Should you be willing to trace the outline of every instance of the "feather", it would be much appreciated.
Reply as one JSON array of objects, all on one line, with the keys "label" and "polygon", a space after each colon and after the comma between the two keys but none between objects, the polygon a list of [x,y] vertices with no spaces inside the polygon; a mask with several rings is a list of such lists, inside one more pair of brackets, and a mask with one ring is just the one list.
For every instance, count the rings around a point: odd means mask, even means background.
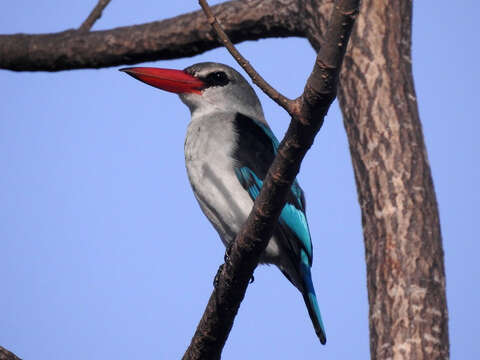
[{"label": "feather", "polygon": [[[305,198],[302,190],[295,180],[287,197],[287,201],[280,215],[276,233],[278,238],[282,241],[288,250],[287,255],[292,263],[295,274],[291,274],[285,269],[281,270],[284,274],[293,284],[297,286],[295,279],[299,278],[301,283],[299,289],[302,293],[309,314],[317,334],[322,344],[326,344],[326,336],[310,272],[313,256],[312,242],[305,213]],[[236,162],[234,169],[236,176],[243,187],[254,201],[259,194],[266,174],[276,154],[278,147],[278,141],[269,128],[263,124],[241,114],[237,114],[234,123],[234,128],[237,133],[237,145],[232,155]]]}]

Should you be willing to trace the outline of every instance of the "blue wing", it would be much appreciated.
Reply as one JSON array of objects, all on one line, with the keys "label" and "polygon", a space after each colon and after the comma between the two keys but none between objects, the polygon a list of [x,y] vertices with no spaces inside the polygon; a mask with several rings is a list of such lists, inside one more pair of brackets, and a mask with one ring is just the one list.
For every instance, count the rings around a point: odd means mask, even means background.
[{"label": "blue wing", "polygon": [[[292,232],[296,237],[287,236],[287,241],[293,241],[298,240],[301,247],[307,256],[306,258],[308,266],[311,266],[312,260],[312,245],[307,220],[303,208],[297,208],[298,205],[302,203],[300,198],[295,198],[295,203],[287,201],[280,215],[279,220],[280,226],[285,227],[288,233]],[[252,199],[255,200],[259,193],[263,183],[253,171],[245,166],[243,167],[235,168],[236,175],[242,185],[247,191]],[[294,250],[298,249],[298,244],[290,244],[290,246],[298,256],[300,259],[300,252]],[[292,187],[296,185],[298,193],[303,195],[298,185],[294,184]],[[289,198],[293,197],[294,191],[292,190]]]},{"label": "blue wing", "polygon": [[[295,179],[287,196],[286,203],[280,215],[277,232],[285,242],[289,250],[287,255],[291,260],[298,275],[302,280],[301,291],[316,332],[322,344],[326,342],[325,332],[311,276],[310,269],[312,262],[312,243],[305,213],[305,198],[302,190]],[[234,123],[234,128],[237,133],[237,145],[232,155],[236,162],[234,169],[237,178],[253,200],[258,196],[267,172],[276,154],[279,144],[277,139],[267,126],[241,114],[237,114]],[[290,279],[291,274],[283,273]]]},{"label": "blue wing", "polygon": [[[234,124],[238,136],[237,147],[232,155],[236,161],[237,165],[234,169],[237,177],[242,185],[248,192],[253,201],[258,195],[267,172],[276,154],[279,143],[277,139],[270,129],[263,124],[241,114],[237,114]],[[303,191],[295,180],[287,197],[286,204],[281,213],[279,220],[279,224],[288,233],[292,233],[296,236],[286,236],[290,243],[290,247],[297,257],[297,262],[300,257],[300,249],[304,250],[308,259],[308,265],[311,266],[312,260],[312,243],[305,213],[305,201]]]}]

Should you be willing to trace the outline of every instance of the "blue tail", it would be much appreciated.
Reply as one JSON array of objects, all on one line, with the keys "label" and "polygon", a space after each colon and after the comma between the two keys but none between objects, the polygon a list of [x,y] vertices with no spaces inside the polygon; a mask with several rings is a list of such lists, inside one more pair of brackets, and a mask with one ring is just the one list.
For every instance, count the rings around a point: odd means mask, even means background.
[{"label": "blue tail", "polygon": [[320,341],[324,345],[326,342],[326,334],[316,296],[311,276],[310,267],[307,255],[303,250],[301,250],[300,273],[302,277],[304,288],[302,294],[310,317],[314,327],[316,333]]}]

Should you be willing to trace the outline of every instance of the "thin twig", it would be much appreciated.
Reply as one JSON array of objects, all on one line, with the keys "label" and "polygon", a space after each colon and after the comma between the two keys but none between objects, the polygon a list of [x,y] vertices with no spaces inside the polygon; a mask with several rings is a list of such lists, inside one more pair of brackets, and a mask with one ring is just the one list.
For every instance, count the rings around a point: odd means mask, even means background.
[{"label": "thin twig", "polygon": [[247,59],[243,57],[233,44],[214,15],[207,1],[205,0],[199,0],[199,3],[206,15],[209,23],[215,31],[220,41],[227,49],[240,66],[245,70],[255,84],[275,102],[286,110],[289,114],[293,116],[293,100],[289,99],[280,93],[270,85],[267,82],[253,67]]},{"label": "thin twig", "polygon": [[108,4],[109,4],[110,0],[99,0],[97,4],[93,10],[91,12],[87,18],[82,24],[78,30],[81,31],[89,31],[97,20],[101,17],[103,11]]}]

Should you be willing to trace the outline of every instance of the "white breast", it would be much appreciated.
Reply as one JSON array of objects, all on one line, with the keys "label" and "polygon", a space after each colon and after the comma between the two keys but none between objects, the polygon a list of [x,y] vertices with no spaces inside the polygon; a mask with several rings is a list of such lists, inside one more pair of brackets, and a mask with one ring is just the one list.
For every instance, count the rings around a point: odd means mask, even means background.
[{"label": "white breast", "polygon": [[249,213],[253,204],[248,194],[242,187],[235,175],[233,160],[230,156],[234,142],[234,135],[231,121],[225,118],[230,114],[223,114],[215,113],[214,116],[205,115],[192,121],[189,125],[185,142],[185,157],[188,176],[196,197],[205,213],[217,230],[225,244],[232,240],[231,236],[238,232]]},{"label": "white breast", "polygon": [[[199,117],[193,117],[188,127],[185,143],[185,159],[188,176],[196,197],[203,211],[218,232],[225,246],[234,239],[235,235],[241,228],[252,208],[253,202],[237,178],[234,171],[234,161],[230,155],[235,144],[235,135],[232,122],[234,114],[215,112],[211,114],[202,113]],[[270,262],[280,254],[276,242],[272,238],[267,248],[265,261]]]}]

